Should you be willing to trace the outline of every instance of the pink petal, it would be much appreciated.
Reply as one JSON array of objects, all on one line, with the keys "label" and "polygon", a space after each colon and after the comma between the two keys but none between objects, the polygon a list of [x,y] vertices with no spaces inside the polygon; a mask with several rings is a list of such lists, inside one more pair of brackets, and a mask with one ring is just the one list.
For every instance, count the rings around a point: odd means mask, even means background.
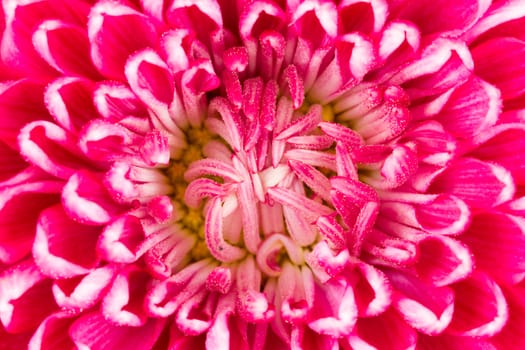
[{"label": "pink petal", "polygon": [[454,308],[454,293],[449,287],[434,287],[430,285],[426,285],[419,280],[415,276],[411,276],[390,270],[387,274],[391,283],[395,289],[393,297],[393,305],[402,315],[406,322],[419,331],[431,335],[442,333],[450,323],[453,316]]},{"label": "pink petal", "polygon": [[507,348],[510,349],[514,348],[518,349],[525,346],[525,339],[523,336],[523,324],[524,320],[523,315],[525,311],[525,301],[523,298],[523,289],[520,285],[519,289],[511,287],[505,291],[506,300],[507,300],[509,308],[509,318],[506,324],[501,331],[492,338],[491,339],[494,345],[498,348],[503,349]]},{"label": "pink petal", "polygon": [[406,133],[402,139],[416,143],[417,149],[417,153],[420,161],[428,164],[445,165],[455,156],[457,146],[455,138],[445,131],[442,125],[434,121],[430,121],[422,124]]},{"label": "pink petal", "polygon": [[340,337],[347,336],[353,329],[357,320],[357,316],[358,312],[352,287],[348,285],[341,279],[336,278],[329,281],[321,286],[316,285],[316,296],[312,311],[312,320],[307,325],[317,333],[334,337]]},{"label": "pink petal", "polygon": [[77,347],[95,350],[114,350],[126,348],[131,348],[139,350],[150,350],[161,333],[166,320],[151,318],[142,326],[138,327],[121,326],[115,325],[104,319],[103,315],[95,311],[90,313],[86,313],[73,323],[69,331],[70,336]]},{"label": "pink petal", "polygon": [[221,198],[215,198],[210,201],[208,210],[206,214],[205,232],[206,236],[206,242],[211,254],[220,261],[229,262],[237,260],[243,257],[245,254],[244,250],[227,242],[224,238],[223,233],[223,219],[222,215],[223,211],[223,206]]},{"label": "pink petal", "polygon": [[394,84],[401,84],[406,92],[412,100],[438,95],[463,82],[466,82],[471,76],[474,65],[472,58],[468,49],[464,43],[460,41],[454,41],[449,39],[439,38],[434,41],[422,51],[420,58],[411,63],[394,76],[390,81]]},{"label": "pink petal", "polygon": [[305,196],[284,188],[276,187],[271,188],[266,192],[270,195],[270,197],[279,203],[292,209],[299,211],[304,214],[311,223],[315,222],[321,215],[328,215],[332,213],[331,209],[320,203],[308,198]]},{"label": "pink petal", "polygon": [[17,151],[5,144],[4,142],[0,141],[0,153],[2,156],[0,159],[0,184],[4,181],[10,179],[21,171],[28,166],[28,165]]},{"label": "pink petal", "polygon": [[523,25],[525,10],[518,1],[510,1],[506,2],[494,2],[487,13],[464,35],[465,40],[477,43],[482,42],[497,37],[509,37],[513,36],[521,39],[525,39],[522,35],[521,31],[517,30]]},{"label": "pink petal", "polygon": [[468,279],[458,283],[453,286],[455,295],[454,309],[455,309],[452,321],[446,332],[461,335],[475,337],[492,336],[501,330],[507,321],[508,317],[508,307],[504,296],[500,288],[491,278],[484,274],[478,272],[474,274]]},{"label": "pink petal", "polygon": [[64,75],[78,75],[92,77],[96,78],[98,75],[89,57],[89,44],[87,34],[83,28],[58,20],[46,20],[40,24],[33,34],[32,39],[35,49],[44,60],[52,67]]},{"label": "pink petal", "polygon": [[[514,99],[522,98],[525,91],[525,80],[523,77],[525,73],[525,64],[516,58],[522,56],[525,52],[525,42],[512,38],[497,38],[479,45],[472,50],[472,54],[476,65],[475,71],[480,77],[499,88],[503,99],[506,105],[510,103]],[[516,105],[523,106],[523,103],[518,100]]]},{"label": "pink petal", "polygon": [[513,198],[515,191],[515,186],[511,174],[505,169],[500,166],[470,158],[463,158],[453,163],[442,173],[435,179],[429,189],[429,192],[438,193],[445,192],[456,196],[464,201],[470,206],[477,208],[489,208],[504,202]]},{"label": "pink petal", "polygon": [[377,1],[373,0],[368,0],[364,1],[358,0],[347,0],[345,1],[341,1],[338,8],[341,24],[341,29],[343,33],[347,33],[355,31],[359,31],[366,34],[380,31],[385,23],[388,11],[388,6],[386,2],[381,0]]},{"label": "pink petal", "polygon": [[103,299],[101,310],[106,320],[120,326],[127,326],[138,327],[142,326],[146,323],[148,318],[144,304],[144,299],[151,277],[148,272],[132,265],[122,271],[116,275],[111,285]]},{"label": "pink petal", "polygon": [[137,217],[130,215],[123,215],[110,223],[102,232],[97,244],[97,250],[104,260],[119,263],[133,263],[138,257],[139,248],[145,237],[144,230],[140,221]]},{"label": "pink petal", "polygon": [[304,2],[300,3],[293,13],[291,20],[291,25],[299,37],[307,39],[315,49],[328,44],[337,34],[338,14],[334,3],[322,3],[318,1],[312,1],[310,2]]},{"label": "pink petal", "polygon": [[42,182],[26,183],[16,186],[5,188],[0,191],[0,260],[4,263],[11,264],[25,256],[30,252],[32,243],[34,238],[36,224],[41,211],[46,208],[54,204],[59,202],[59,193],[63,184],[60,182]]},{"label": "pink petal", "polygon": [[101,181],[95,174],[84,171],[79,171],[71,176],[62,191],[62,203],[67,214],[77,222],[88,225],[98,225],[107,223],[125,209],[119,207],[112,199]]},{"label": "pink petal", "polygon": [[380,315],[390,306],[391,300],[392,288],[386,275],[380,270],[370,265],[363,263],[359,263],[350,274],[350,279],[354,281],[354,286],[356,302],[359,312],[359,317],[368,317]]},{"label": "pink petal", "polygon": [[490,129],[478,136],[476,142],[480,145],[469,154],[481,160],[495,162],[503,166],[510,172],[517,183],[521,185],[525,183],[525,129],[520,125],[508,125],[504,124]]},{"label": "pink petal", "polygon": [[185,28],[194,30],[201,41],[205,42],[210,40],[209,35],[219,28],[222,28],[223,22],[220,5],[216,0],[201,0],[193,1],[189,3],[182,0],[177,0],[172,2],[166,13],[167,22],[172,26],[176,28]]},{"label": "pink petal", "polygon": [[79,312],[88,309],[96,304],[104,295],[108,286],[112,281],[118,267],[110,265],[91,270],[88,274],[77,276],[67,279],[59,279],[55,281],[52,287],[54,298],[59,306],[63,309],[72,312]]},{"label": "pink petal", "polygon": [[32,336],[32,331],[22,333],[12,334],[7,332],[0,323],[0,348],[4,350],[20,350],[20,344],[27,344]]},{"label": "pink petal", "polygon": [[85,274],[98,265],[99,260],[95,249],[100,229],[96,227],[86,226],[79,224],[68,217],[61,205],[57,205],[44,210],[40,215],[36,230],[36,235],[33,247],[33,254],[36,263],[39,267],[46,275],[56,277],[71,277],[76,275]]},{"label": "pink petal", "polygon": [[442,334],[438,336],[428,336],[422,335],[418,336],[417,349],[426,350],[439,349],[462,350],[466,349],[473,350],[496,350],[497,348],[492,344],[488,338],[463,337],[459,336],[454,336]]},{"label": "pink petal", "polygon": [[88,34],[91,47],[91,56],[94,64],[101,74],[109,78],[120,80],[124,80],[124,69],[127,58],[133,53],[143,48],[150,46],[154,46],[157,40],[157,34],[155,28],[148,17],[124,5],[110,1],[100,1],[91,10],[89,17],[88,28]]},{"label": "pink petal", "polygon": [[42,275],[36,266],[32,261],[26,260],[3,271],[0,275],[0,320],[8,332],[18,333],[35,329],[39,325],[42,320],[57,309],[51,291],[51,280]]},{"label": "pink petal", "polygon": [[[146,108],[137,97],[126,85],[106,81],[102,83],[99,83],[93,94],[93,100],[98,112],[105,118],[113,122],[117,122],[128,117],[134,116],[139,118],[149,116]],[[149,122],[146,129],[150,130]]]},{"label": "pink petal", "polygon": [[38,121],[26,125],[20,132],[18,139],[19,146],[22,154],[28,160],[50,174],[60,178],[67,179],[79,169],[91,167],[84,157],[82,157],[76,144],[76,140],[68,132],[56,125],[46,121]]},{"label": "pink petal", "polygon": [[[397,350],[414,349],[417,339],[418,334],[412,327],[405,323],[399,314],[391,308],[385,312],[376,317],[366,318],[360,318],[357,323],[354,332],[348,337],[348,341],[353,348],[358,349],[370,349]],[[382,329],[381,336],[378,336],[377,329]]]},{"label": "pink petal", "polygon": [[473,271],[474,265],[474,260],[469,249],[467,247],[456,240],[445,236],[437,235],[433,236],[426,236],[418,242],[418,257],[413,267],[416,274],[423,282],[432,284],[439,287],[448,285],[466,278]]},{"label": "pink petal", "polygon": [[156,108],[162,107],[167,108],[173,99],[175,86],[174,85],[174,79],[166,64],[158,55],[154,50],[148,48],[135,53],[129,57],[126,63],[125,72],[126,76],[131,88],[135,93],[146,105]]},{"label": "pink petal", "polygon": [[92,98],[94,86],[92,82],[86,79],[70,77],[64,77],[53,81],[46,89],[44,97],[47,108],[58,124],[68,131],[74,133],[78,133],[83,126],[89,121],[98,117],[98,115],[92,102]]},{"label": "pink petal", "polygon": [[475,215],[471,226],[460,238],[467,244],[474,254],[477,267],[490,273],[494,278],[511,283],[515,283],[521,280],[525,277],[525,262],[522,260],[525,253],[525,225],[517,218],[502,213],[492,212]]},{"label": "pink petal", "polygon": [[0,84],[0,138],[8,145],[17,150],[17,136],[24,125],[33,121],[45,119],[49,120],[51,119],[48,114],[42,98],[44,87],[41,83],[34,82],[27,80],[21,80],[19,81]]},{"label": "pink petal", "polygon": [[413,3],[394,6],[390,10],[395,17],[409,20],[417,24],[423,33],[427,35],[438,32],[442,32],[453,31],[458,34],[463,32],[475,23],[484,13],[488,8],[491,2],[482,0],[470,0],[459,3],[451,0],[440,0],[438,1],[424,1]]},{"label": "pink petal", "polygon": [[94,160],[110,162],[123,157],[130,151],[130,147],[137,142],[136,137],[131,131],[120,124],[114,124],[103,119],[94,119],[85,125],[81,131],[78,140],[79,147],[86,156]]},{"label": "pink petal", "polygon": [[454,90],[444,108],[438,115],[437,120],[442,123],[446,130],[456,137],[467,139],[477,135],[482,130],[492,126],[496,123],[501,109],[500,92],[493,86],[480,79],[473,78]]},{"label": "pink petal", "polygon": [[467,228],[470,223],[471,215],[470,210],[466,203],[454,196],[443,194],[438,196],[431,201],[415,205],[415,218],[422,229],[428,232],[436,234],[451,235],[462,233]]},{"label": "pink petal", "polygon": [[71,350],[75,349],[75,345],[69,336],[68,331],[70,326],[75,319],[66,313],[54,313],[46,318],[40,325],[30,340],[28,347],[29,350],[51,350],[56,349]]}]

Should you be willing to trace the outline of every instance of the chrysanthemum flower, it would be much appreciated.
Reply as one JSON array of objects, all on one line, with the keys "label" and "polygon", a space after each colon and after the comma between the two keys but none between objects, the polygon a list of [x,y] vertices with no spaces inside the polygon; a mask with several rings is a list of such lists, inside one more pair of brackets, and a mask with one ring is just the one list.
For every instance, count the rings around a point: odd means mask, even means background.
[{"label": "chrysanthemum flower", "polygon": [[1,25],[0,156],[0,349],[273,349],[524,349],[525,341],[525,151],[525,1],[291,0],[228,1],[224,0],[3,0]]}]

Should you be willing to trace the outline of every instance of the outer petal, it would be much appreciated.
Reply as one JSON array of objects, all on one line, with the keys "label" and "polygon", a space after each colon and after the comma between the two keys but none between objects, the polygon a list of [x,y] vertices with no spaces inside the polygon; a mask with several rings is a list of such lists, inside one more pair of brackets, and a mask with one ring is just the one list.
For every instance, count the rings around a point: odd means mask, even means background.
[{"label": "outer petal", "polygon": [[471,227],[459,238],[468,245],[474,254],[477,267],[489,272],[492,276],[498,280],[513,283],[517,282],[525,278],[525,262],[523,258],[525,255],[525,222],[522,218],[495,212],[485,213],[474,216]]},{"label": "outer petal", "polygon": [[452,164],[441,174],[434,180],[428,192],[439,193],[443,192],[452,194],[463,200],[470,206],[476,208],[489,208],[504,202],[513,198],[515,191],[515,186],[511,174],[503,167],[473,159],[465,158],[457,161]]},{"label": "outer petal", "polygon": [[455,34],[462,33],[477,21],[489,7],[491,1],[481,0],[471,0],[459,2],[452,0],[440,0],[436,1],[421,1],[406,3],[402,1],[394,2],[394,5],[390,7],[392,14],[396,17],[409,20],[417,24],[423,33],[428,35],[434,33],[451,31]]},{"label": "outer petal", "polygon": [[514,38],[497,38],[486,42],[474,48],[472,51],[473,58],[476,64],[475,69],[476,74],[499,88],[506,106],[514,106],[525,107],[523,100],[519,98],[525,94],[525,64],[522,59],[516,59],[525,55],[525,42]]},{"label": "outer petal", "polygon": [[75,350],[75,345],[68,334],[68,329],[74,320],[68,313],[54,313],[46,318],[40,325],[30,340],[28,348],[30,350],[52,350],[56,349],[71,350]]},{"label": "outer petal", "polygon": [[16,149],[17,147],[16,139],[19,132],[24,125],[33,121],[45,119],[49,120],[50,118],[45,108],[42,96],[44,88],[42,84],[26,80],[19,80],[21,81],[0,84],[0,138],[7,144]]},{"label": "outer petal", "polygon": [[6,188],[0,191],[0,261],[10,264],[22,258],[30,252],[32,243],[34,238],[36,224],[39,215],[42,210],[53,204],[58,203],[62,182],[42,182],[26,183],[16,186]]},{"label": "outer petal", "polygon": [[91,55],[93,62],[98,70],[106,77],[121,80],[125,80],[124,73],[124,68],[127,58],[133,53],[138,50],[149,46],[154,47],[157,40],[157,35],[155,27],[151,22],[148,17],[122,4],[111,1],[102,1],[97,3],[92,9],[89,17],[88,30],[88,34],[91,47]]},{"label": "outer petal", "polygon": [[69,331],[70,335],[76,346],[81,349],[100,350],[134,349],[139,350],[147,350],[151,349],[161,332],[166,321],[162,319],[151,318],[142,327],[117,326],[104,319],[103,315],[97,312],[91,312],[84,315],[74,322]]},{"label": "outer petal", "polygon": [[504,296],[500,288],[491,278],[484,274],[480,273],[476,273],[466,280],[454,285],[455,301],[455,309],[452,321],[447,331],[449,333],[467,336],[492,336],[500,331],[507,321],[508,317],[508,307]]},{"label": "outer petal", "polygon": [[[392,307],[385,312],[376,317],[366,318],[360,318],[357,323],[354,332],[348,338],[348,343],[355,349],[364,349],[398,350],[415,349],[417,338],[417,332],[405,322],[400,316]],[[382,330],[381,336],[378,336],[378,330]]]},{"label": "outer petal", "polygon": [[43,319],[57,308],[51,293],[51,285],[52,281],[43,276],[32,261],[27,260],[2,272],[0,276],[0,320],[8,332],[18,333],[34,329]]},{"label": "outer petal", "polygon": [[40,217],[37,225],[35,241],[33,245],[33,255],[38,266],[44,273],[55,278],[58,277],[70,277],[86,273],[97,265],[99,261],[95,249],[96,243],[100,229],[96,227],[87,226],[79,224],[68,217],[61,205],[57,205],[43,211]]}]

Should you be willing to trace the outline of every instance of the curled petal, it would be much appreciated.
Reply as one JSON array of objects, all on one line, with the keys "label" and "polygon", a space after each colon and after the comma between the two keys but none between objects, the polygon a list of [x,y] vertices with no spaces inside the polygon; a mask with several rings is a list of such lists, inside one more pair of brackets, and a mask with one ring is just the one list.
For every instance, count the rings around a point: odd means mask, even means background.
[{"label": "curled petal", "polygon": [[525,251],[525,226],[521,219],[501,213],[493,212],[489,212],[474,216],[471,227],[459,238],[469,246],[475,257],[477,267],[491,273],[491,276],[510,283],[515,283],[521,280],[525,277],[525,265],[523,258]]},{"label": "curled petal", "polygon": [[52,287],[53,295],[58,305],[62,308],[73,312],[77,312],[91,307],[101,300],[104,295],[107,288],[113,279],[117,269],[115,265],[105,265],[107,266],[96,268],[85,275],[77,276],[67,279],[63,279],[55,280]]},{"label": "curled petal", "polygon": [[[484,274],[478,272],[474,274],[469,278],[454,285],[455,300],[454,307],[455,311],[448,332],[459,335],[475,337],[492,336],[500,331],[508,320],[508,306],[505,298],[499,286],[491,278]],[[473,308],[472,305],[476,305],[483,306]]]},{"label": "curled petal", "polygon": [[144,350],[151,349],[159,336],[165,324],[165,319],[152,318],[148,319],[146,323],[140,327],[120,326],[114,324],[104,318],[102,314],[96,311],[85,314],[75,321],[70,328],[69,333],[73,341],[78,348],[87,348],[95,350],[103,350],[101,349],[115,350],[123,347],[130,348],[134,348],[138,350]]},{"label": "curled petal", "polygon": [[35,329],[46,317],[57,309],[56,304],[51,293],[51,280],[46,278],[32,261],[26,260],[5,270],[0,275],[0,320],[8,332],[19,333]]},{"label": "curled petal", "polygon": [[97,77],[98,75],[89,57],[89,44],[87,34],[83,29],[63,21],[55,20],[46,20],[40,24],[33,34],[32,40],[35,48],[41,57],[53,68],[65,75],[79,75],[91,77]]},{"label": "curled petal", "polygon": [[74,221],[68,217],[61,205],[57,205],[44,210],[41,214],[38,221],[35,240],[33,244],[33,254],[36,263],[43,272],[49,276],[66,278],[78,275],[85,274],[98,265],[99,261],[95,248],[100,229],[97,227],[82,225]]},{"label": "curled petal", "polygon": [[507,170],[500,166],[470,158],[464,158],[453,163],[441,174],[434,180],[428,191],[438,193],[442,192],[449,193],[458,197],[474,208],[489,208],[509,200],[513,198],[515,191],[515,185],[512,176]]},{"label": "curled petal", "polygon": [[88,28],[88,35],[91,46],[91,56],[94,64],[101,74],[109,78],[121,80],[125,80],[124,71],[125,63],[129,55],[145,47],[154,47],[157,40],[157,34],[153,25],[146,16],[122,4],[109,1],[100,1],[92,9],[89,17]]},{"label": "curled petal", "polygon": [[426,334],[436,335],[443,332],[451,322],[454,311],[454,294],[451,289],[444,287],[433,287],[425,285],[415,278],[396,272],[391,271],[387,274],[392,284],[396,289],[393,298],[393,305],[402,315],[406,322],[418,330]]}]

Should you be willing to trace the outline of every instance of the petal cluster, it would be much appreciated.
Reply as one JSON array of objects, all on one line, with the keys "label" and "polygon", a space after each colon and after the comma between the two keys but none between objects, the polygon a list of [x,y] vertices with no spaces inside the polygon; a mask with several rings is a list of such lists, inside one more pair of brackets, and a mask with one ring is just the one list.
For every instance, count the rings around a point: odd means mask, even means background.
[{"label": "petal cluster", "polygon": [[524,0],[408,1],[373,0],[309,1],[145,0],[3,0],[0,27],[0,348],[5,349],[432,349],[524,349],[522,331],[525,312],[525,74],[525,4]]}]

